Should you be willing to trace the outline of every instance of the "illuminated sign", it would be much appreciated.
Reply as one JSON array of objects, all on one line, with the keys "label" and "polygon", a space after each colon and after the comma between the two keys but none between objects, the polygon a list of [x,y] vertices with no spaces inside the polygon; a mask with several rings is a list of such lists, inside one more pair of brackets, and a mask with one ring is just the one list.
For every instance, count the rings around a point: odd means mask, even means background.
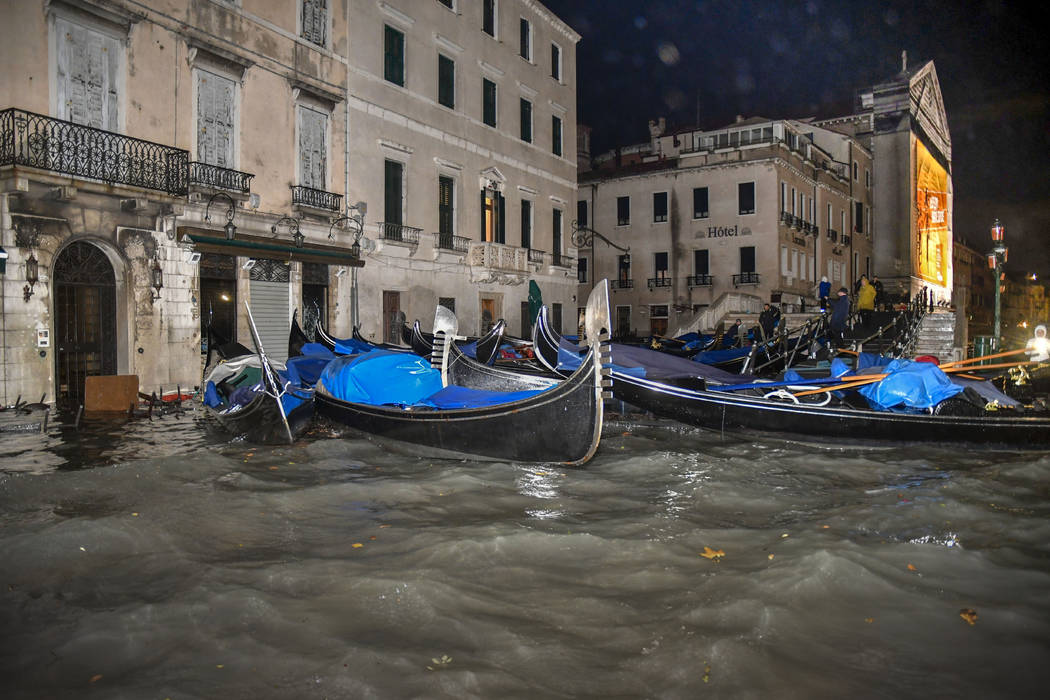
[{"label": "illuminated sign", "polygon": [[941,286],[951,286],[949,267],[951,259],[951,234],[948,208],[949,204],[948,179],[946,170],[938,163],[921,142],[913,137],[915,177],[915,235],[912,253],[912,268],[916,276],[927,282]]}]

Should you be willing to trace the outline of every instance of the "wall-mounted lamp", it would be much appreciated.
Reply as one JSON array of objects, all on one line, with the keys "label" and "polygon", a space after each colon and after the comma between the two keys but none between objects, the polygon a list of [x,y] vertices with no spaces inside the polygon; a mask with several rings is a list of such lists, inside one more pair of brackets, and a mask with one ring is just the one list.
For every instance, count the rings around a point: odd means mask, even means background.
[{"label": "wall-mounted lamp", "polygon": [[38,269],[38,261],[31,252],[29,258],[25,261],[26,271],[26,276],[27,284],[23,287],[24,297],[26,303],[33,296],[35,285],[39,280]]},{"label": "wall-mounted lamp", "polygon": [[242,263],[242,269],[247,271],[252,269],[256,263],[256,259],[249,258]]},{"label": "wall-mounted lamp", "polygon": [[271,232],[276,235],[278,227],[282,224],[287,224],[291,233],[296,248],[302,248],[306,237],[301,233],[300,228],[299,220],[287,216],[283,216],[271,226]]},{"label": "wall-mounted lamp", "polygon": [[336,277],[340,277],[345,276],[347,270],[345,267],[341,267],[337,269],[336,273]]},{"label": "wall-mounted lamp", "polygon": [[233,223],[236,205],[232,197],[228,194],[224,192],[217,192],[211,196],[207,205],[204,220],[210,222],[210,207],[216,198],[225,198],[229,203],[229,207],[226,213],[227,222],[224,226],[225,236],[226,240],[234,240],[237,228]]},{"label": "wall-mounted lamp", "polygon": [[201,258],[201,253],[198,251],[194,251],[186,251],[186,254],[185,258],[187,263],[192,264],[198,264]]},{"label": "wall-mounted lamp", "polygon": [[151,285],[156,292],[151,296],[152,302],[161,299],[160,291],[163,287],[163,271],[158,260],[154,257],[153,266],[150,271],[151,277]]}]

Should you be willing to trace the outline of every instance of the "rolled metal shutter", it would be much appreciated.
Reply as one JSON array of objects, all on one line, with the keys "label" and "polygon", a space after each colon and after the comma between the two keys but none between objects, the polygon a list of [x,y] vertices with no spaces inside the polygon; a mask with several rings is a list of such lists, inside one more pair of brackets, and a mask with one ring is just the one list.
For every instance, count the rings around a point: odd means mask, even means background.
[{"label": "rolled metal shutter", "polygon": [[290,308],[289,267],[280,261],[261,259],[256,261],[250,272],[250,306],[260,338],[267,356],[271,359],[284,362],[287,358],[290,323]]}]

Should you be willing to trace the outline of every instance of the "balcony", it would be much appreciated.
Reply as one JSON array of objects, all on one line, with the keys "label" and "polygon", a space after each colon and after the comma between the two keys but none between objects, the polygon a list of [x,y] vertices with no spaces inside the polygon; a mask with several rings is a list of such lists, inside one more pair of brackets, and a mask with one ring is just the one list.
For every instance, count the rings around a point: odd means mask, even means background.
[{"label": "balcony", "polygon": [[454,235],[450,233],[434,233],[435,247],[440,250],[451,251],[459,253],[467,253],[470,241],[468,238]]},{"label": "balcony", "polygon": [[189,162],[188,167],[188,183],[190,187],[196,187],[227,191],[246,195],[250,193],[250,184],[255,175],[200,162]]},{"label": "balcony", "polygon": [[687,277],[687,285],[690,287],[709,287],[713,285],[713,279],[712,275],[706,274],[701,274],[697,275],[694,275]]},{"label": "balcony", "polygon": [[380,222],[376,225],[380,228],[380,237],[382,240],[414,246],[418,245],[419,239],[422,229],[408,226],[399,223],[387,222]]},{"label": "balcony", "polygon": [[342,195],[304,186],[296,186],[291,186],[292,194],[292,204],[325,211],[336,212],[340,210]]},{"label": "balcony", "polygon": [[561,267],[570,268],[576,264],[576,258],[556,252],[552,254],[552,265],[556,267]]},{"label": "balcony", "polygon": [[838,232],[833,229],[828,229],[826,233],[828,240],[834,242],[838,242]]},{"label": "balcony", "polygon": [[37,114],[12,108],[0,111],[0,166],[24,166],[115,185],[124,185],[163,192],[172,195],[181,196],[187,193],[188,151]]},{"label": "balcony", "polygon": [[625,278],[615,279],[610,281],[610,287],[613,289],[633,289],[633,279]]},{"label": "balcony", "polygon": [[744,272],[742,273],[732,275],[732,282],[735,287],[746,285],[758,285],[760,282],[760,275],[756,272]]},{"label": "balcony", "polygon": [[527,258],[530,263],[542,264],[544,262],[545,256],[544,252],[540,250],[528,248],[527,251]]},{"label": "balcony", "polygon": [[845,246],[849,246],[851,242],[851,236],[847,234],[843,234],[841,238],[841,243]]},{"label": "balcony", "polygon": [[672,283],[672,279],[669,277],[660,277],[650,278],[646,281],[650,290],[660,287],[670,287]]}]

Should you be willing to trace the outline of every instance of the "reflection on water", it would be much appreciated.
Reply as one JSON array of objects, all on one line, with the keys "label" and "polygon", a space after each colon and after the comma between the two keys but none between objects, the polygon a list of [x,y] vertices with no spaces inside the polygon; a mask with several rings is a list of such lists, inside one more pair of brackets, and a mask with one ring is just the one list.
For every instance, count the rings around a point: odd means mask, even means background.
[{"label": "reflection on water", "polygon": [[3,434],[9,456],[0,467],[0,627],[0,697],[11,698],[91,696],[199,698],[378,697],[474,698],[743,697],[1043,697],[1050,632],[1050,525],[1047,480],[1050,456],[895,447],[871,450],[727,437],[660,420],[609,423],[596,458],[584,468],[426,459],[363,440],[313,435],[291,447],[263,447],[226,442],[189,415],[122,423],[53,424],[44,435]]}]

